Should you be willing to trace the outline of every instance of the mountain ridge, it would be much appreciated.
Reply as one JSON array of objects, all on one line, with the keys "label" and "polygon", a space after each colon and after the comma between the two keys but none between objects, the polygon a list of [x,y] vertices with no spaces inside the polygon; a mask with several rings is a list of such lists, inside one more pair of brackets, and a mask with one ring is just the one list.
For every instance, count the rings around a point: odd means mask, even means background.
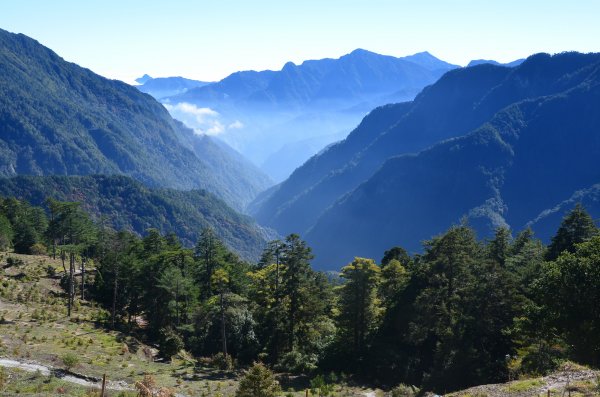
[{"label": "mountain ridge", "polygon": [[[565,53],[552,56],[545,54],[532,55],[520,66],[512,68],[487,64],[450,71],[435,84],[426,88],[412,102],[376,109],[343,141],[308,161],[287,180],[260,197],[260,203],[253,203],[253,213],[261,223],[275,228],[283,234],[293,231],[303,234],[314,247],[318,266],[340,267],[351,258],[336,255],[353,247],[359,256],[376,257],[382,254],[359,239],[371,242],[374,235],[383,234],[378,249],[400,244],[412,249],[418,247],[421,239],[431,238],[432,234],[460,220],[463,215],[470,216],[477,229],[486,236],[492,227],[506,225],[521,228],[546,208],[550,208],[572,195],[573,191],[585,188],[598,182],[582,170],[577,174],[589,176],[579,186],[564,184],[564,191],[548,194],[555,201],[528,205],[522,197],[538,196],[525,188],[532,183],[523,181],[509,172],[533,173],[550,187],[542,167],[527,163],[522,153],[515,157],[505,140],[509,137],[494,133],[488,122],[499,123],[502,132],[516,130],[518,126],[532,124],[534,116],[519,116],[528,105],[548,109],[553,99],[568,98],[564,105],[553,110],[561,119],[548,112],[543,115],[557,124],[569,122],[568,127],[583,134],[587,127],[573,119],[576,114],[593,126],[596,121],[589,114],[590,103],[597,103],[592,90],[599,80],[600,54]],[[384,223],[394,219],[401,223],[396,206],[406,209],[432,208],[434,197],[441,197],[442,185],[450,192],[464,188],[464,203],[454,200],[453,207],[429,220],[422,233],[396,234],[396,241],[389,240],[386,234],[393,234],[395,229],[375,230],[376,219]],[[455,159],[457,166],[469,162],[476,168],[485,166],[489,171],[483,176],[468,168],[459,168],[462,173],[446,180],[471,180],[470,185],[445,185],[448,181],[440,180],[430,165],[444,157],[451,156],[452,149],[469,154]],[[403,168],[390,166],[398,163],[411,164],[412,170],[440,190],[420,194],[416,201],[402,195],[399,185],[404,184],[407,191],[418,192],[419,182],[406,175],[401,183],[396,176]],[[534,135],[539,143],[529,142],[536,154],[567,148],[567,141],[556,140],[549,144],[542,134],[522,134],[522,140]],[[483,131],[472,140],[482,139],[490,146],[478,146],[490,159],[482,159],[460,147],[461,140],[475,131]],[[585,134],[588,144],[580,149],[590,168],[591,154],[598,149],[598,140]],[[451,172],[453,163],[439,163],[439,173]],[[574,94],[580,91],[591,97],[586,103]],[[408,225],[418,221],[414,214],[405,214]],[[368,192],[388,192],[389,198],[373,195]],[[494,173],[494,167],[505,169],[507,175]],[[483,197],[483,192],[488,192],[486,199],[475,202],[468,200]],[[540,157],[541,165],[550,162],[550,157]],[[511,168],[505,162],[521,161]],[[578,158],[576,153],[568,152],[574,159]],[[540,231],[544,238],[548,236],[545,230]],[[495,166],[483,160],[498,162]],[[554,126],[544,125],[550,132]],[[555,174],[563,175],[553,166]],[[510,217],[505,219],[507,208]]]},{"label": "mountain ridge", "polygon": [[[182,136],[193,136],[193,132],[172,118],[164,107],[149,95],[141,93],[135,88],[119,81],[109,80],[75,64],[64,61],[59,55],[27,36],[0,30],[0,78],[3,88],[0,92],[0,175],[9,177],[21,174],[41,175],[48,174],[75,175],[98,174],[126,174],[150,186],[160,186],[184,189],[200,188],[211,191],[237,209],[242,210],[252,197],[270,185],[257,169],[247,169],[246,175],[255,174],[256,179],[249,179],[243,189],[232,183],[224,183],[224,180],[238,180],[243,170],[239,169],[226,175],[219,173],[204,160],[195,155],[193,150],[182,143]],[[223,151],[220,156],[231,158]]]},{"label": "mountain ridge", "polygon": [[[379,105],[411,99],[425,86],[434,82],[446,71],[458,67],[435,58],[430,53],[418,53],[404,58],[377,54],[366,50],[358,49],[336,59],[328,58],[304,61],[298,65],[289,61],[278,71],[242,71],[233,73],[221,81],[188,90],[184,93],[163,99],[168,105],[187,104],[214,111],[214,117],[223,125],[240,125],[239,129],[224,129],[218,136],[251,160],[274,179],[279,182],[304,161],[326,146],[344,137],[368,111]],[[312,140],[315,145],[306,145],[307,140]]]}]

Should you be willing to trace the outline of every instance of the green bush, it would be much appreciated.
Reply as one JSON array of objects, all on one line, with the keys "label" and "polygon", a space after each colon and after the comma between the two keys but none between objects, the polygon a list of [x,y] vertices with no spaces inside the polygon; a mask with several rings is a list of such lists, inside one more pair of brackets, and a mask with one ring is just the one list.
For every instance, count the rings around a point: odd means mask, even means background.
[{"label": "green bush", "polygon": [[323,397],[332,395],[334,387],[332,384],[328,384],[325,379],[324,375],[318,375],[310,381],[310,385],[312,393],[319,396],[319,397]]},{"label": "green bush", "polygon": [[276,368],[278,371],[296,373],[309,373],[314,371],[317,367],[317,363],[318,359],[316,355],[312,354],[304,354],[296,350],[291,351],[283,355],[277,363]]},{"label": "green bush", "polygon": [[69,371],[73,368],[79,364],[79,357],[76,355],[72,353],[65,353],[61,358],[61,359],[66,370]]},{"label": "green bush", "polygon": [[47,253],[47,249],[45,245],[41,243],[36,243],[32,245],[29,250],[31,254],[36,255],[46,255]]},{"label": "green bush", "polygon": [[276,397],[281,393],[281,389],[272,372],[261,363],[255,363],[246,373],[240,382],[238,389],[235,395],[237,397]]},{"label": "green bush", "polygon": [[233,369],[234,366],[232,358],[230,355],[226,355],[221,352],[220,352],[211,357],[210,364],[214,367],[223,370],[229,370]]},{"label": "green bush", "polygon": [[418,395],[419,393],[419,389],[413,386],[409,386],[404,384],[399,384],[398,386],[394,387],[391,391],[391,397],[414,397]]},{"label": "green bush", "polygon": [[160,329],[160,351],[163,356],[169,358],[177,354],[180,350],[184,348],[184,343],[180,335],[171,328]]}]

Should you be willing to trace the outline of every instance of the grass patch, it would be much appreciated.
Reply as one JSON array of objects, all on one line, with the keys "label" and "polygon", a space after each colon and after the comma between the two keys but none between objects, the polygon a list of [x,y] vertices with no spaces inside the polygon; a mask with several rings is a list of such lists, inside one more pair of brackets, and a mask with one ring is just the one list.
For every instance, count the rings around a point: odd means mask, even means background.
[{"label": "grass patch", "polygon": [[516,381],[510,383],[505,387],[505,391],[512,393],[517,393],[529,391],[544,385],[544,381],[538,378],[536,379],[527,379]]}]

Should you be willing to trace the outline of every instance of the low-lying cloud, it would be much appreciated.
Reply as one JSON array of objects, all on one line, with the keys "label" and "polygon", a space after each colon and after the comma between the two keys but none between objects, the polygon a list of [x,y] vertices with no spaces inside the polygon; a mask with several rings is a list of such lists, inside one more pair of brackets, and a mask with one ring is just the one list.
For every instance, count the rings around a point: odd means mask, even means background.
[{"label": "low-lying cloud", "polygon": [[172,117],[181,121],[188,127],[193,129],[196,134],[201,135],[209,135],[213,136],[221,134],[230,129],[239,129],[244,127],[243,123],[238,120],[228,124],[224,124],[219,113],[213,109],[200,107],[193,104],[183,102],[175,104],[163,104],[172,116]]}]

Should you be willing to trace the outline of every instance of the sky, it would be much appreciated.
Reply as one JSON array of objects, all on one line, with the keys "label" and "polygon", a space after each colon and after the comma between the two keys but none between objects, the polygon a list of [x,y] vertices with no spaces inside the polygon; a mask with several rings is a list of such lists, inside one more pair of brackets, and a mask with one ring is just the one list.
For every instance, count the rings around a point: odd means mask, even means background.
[{"label": "sky", "polygon": [[359,47],[385,55],[403,56],[426,50],[447,62],[465,66],[471,59],[493,59],[506,62],[540,52],[554,53],[571,50],[586,52],[600,52],[600,1],[596,0],[409,0],[94,0],[0,0],[0,28],[32,37],[52,49],[67,60],[88,68],[103,76],[129,82],[146,73],[154,77],[181,76],[206,81],[217,81],[238,70],[279,70],[288,61],[299,63],[306,59],[337,58]]}]

